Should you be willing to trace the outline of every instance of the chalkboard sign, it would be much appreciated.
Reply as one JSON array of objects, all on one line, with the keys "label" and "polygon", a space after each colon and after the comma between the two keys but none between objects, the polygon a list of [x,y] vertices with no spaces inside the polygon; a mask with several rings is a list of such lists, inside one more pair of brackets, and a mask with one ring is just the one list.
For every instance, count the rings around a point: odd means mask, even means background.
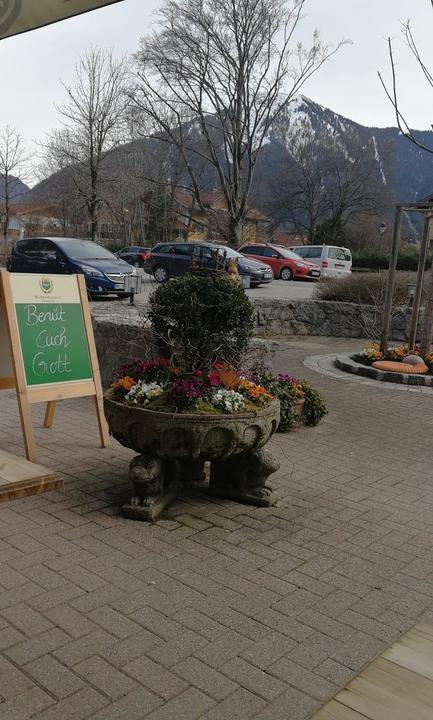
[{"label": "chalkboard sign", "polygon": [[52,425],[57,401],[75,397],[94,396],[97,414],[101,443],[104,448],[108,443],[108,430],[103,412],[103,400],[99,369],[84,277],[80,275],[41,275],[22,273],[13,274],[1,271],[0,278],[0,389],[16,388],[27,458],[35,461],[36,452],[29,407],[31,403],[48,402],[44,423],[46,429]]},{"label": "chalkboard sign", "polygon": [[85,327],[76,276],[54,276],[48,277],[30,274],[12,274],[11,284],[27,386],[88,380],[92,378],[92,373]]}]

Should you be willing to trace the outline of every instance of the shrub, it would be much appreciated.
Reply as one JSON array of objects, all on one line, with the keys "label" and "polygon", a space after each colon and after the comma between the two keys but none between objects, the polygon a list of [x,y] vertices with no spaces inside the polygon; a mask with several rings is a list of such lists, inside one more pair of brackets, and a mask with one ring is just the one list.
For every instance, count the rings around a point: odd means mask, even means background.
[{"label": "shrub", "polygon": [[[388,273],[355,273],[345,278],[330,278],[322,280],[316,289],[315,298],[322,300],[372,305],[380,307],[384,302]],[[408,284],[415,283],[416,275],[412,273],[397,273],[394,297],[394,305],[403,305],[407,303],[408,295]]]},{"label": "shrub", "polygon": [[[353,268],[376,270],[387,270],[389,266],[389,254],[378,249],[353,250]],[[401,271],[416,271],[418,266],[419,247],[407,246],[402,248],[398,256],[397,269]],[[427,258],[426,268],[431,267],[431,256]]]},{"label": "shrub", "polygon": [[304,382],[305,399],[302,417],[302,422],[308,426],[316,426],[320,421],[328,412],[324,400],[318,391],[313,388],[308,384]]},{"label": "shrub", "polygon": [[241,286],[230,280],[225,273],[200,271],[194,271],[158,287],[149,299],[150,308],[148,315],[154,331],[161,342],[164,350],[188,371],[195,369],[208,368],[215,362],[225,362],[237,367],[241,367],[243,355],[253,332],[253,307]]}]

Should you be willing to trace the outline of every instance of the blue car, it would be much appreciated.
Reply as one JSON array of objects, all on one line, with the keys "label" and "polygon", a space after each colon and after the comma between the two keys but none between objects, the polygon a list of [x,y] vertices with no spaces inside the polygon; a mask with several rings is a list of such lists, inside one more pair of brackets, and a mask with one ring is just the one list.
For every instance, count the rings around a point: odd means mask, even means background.
[{"label": "blue car", "polygon": [[22,272],[48,274],[84,274],[88,293],[92,297],[115,294],[122,298],[128,295],[124,292],[125,283],[125,276],[135,274],[136,270],[126,262],[118,258],[111,252],[97,243],[87,240],[70,238],[37,237],[20,240],[16,242],[6,263],[7,269],[11,272]]}]

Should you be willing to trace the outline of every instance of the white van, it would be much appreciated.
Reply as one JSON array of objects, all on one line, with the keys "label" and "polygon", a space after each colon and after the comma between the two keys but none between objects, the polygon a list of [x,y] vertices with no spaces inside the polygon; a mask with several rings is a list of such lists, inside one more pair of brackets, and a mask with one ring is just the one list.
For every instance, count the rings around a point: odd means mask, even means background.
[{"label": "white van", "polygon": [[322,278],[327,278],[345,277],[351,274],[352,264],[352,257],[350,249],[335,246],[323,245],[302,245],[288,248],[303,258],[320,266]]}]

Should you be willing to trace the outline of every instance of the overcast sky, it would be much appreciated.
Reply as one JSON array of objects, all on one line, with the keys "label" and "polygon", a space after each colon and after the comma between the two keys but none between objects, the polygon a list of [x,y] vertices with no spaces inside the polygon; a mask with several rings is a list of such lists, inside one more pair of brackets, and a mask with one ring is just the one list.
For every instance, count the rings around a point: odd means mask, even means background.
[{"label": "overcast sky", "polygon": [[[417,71],[401,36],[400,21],[410,18],[425,59],[433,70],[433,11],[429,0],[308,0],[306,16],[299,30],[299,37],[307,43],[314,29],[319,29],[324,40],[332,44],[343,38],[350,39],[353,44],[345,46],[304,88],[303,94],[325,106],[362,124],[382,126],[394,125],[393,112],[379,84],[377,70],[388,72],[386,37],[390,34],[395,40],[402,104],[413,128],[429,128],[433,118],[433,90],[429,90]],[[130,53],[137,49],[139,38],[147,33],[155,19],[155,11],[163,0],[125,0],[120,3],[20,36],[0,41],[1,94],[0,125],[8,123],[17,127],[29,141],[42,138],[57,122],[54,105],[64,97],[59,79],[70,81],[77,57],[91,45],[112,48],[120,53]]]}]

